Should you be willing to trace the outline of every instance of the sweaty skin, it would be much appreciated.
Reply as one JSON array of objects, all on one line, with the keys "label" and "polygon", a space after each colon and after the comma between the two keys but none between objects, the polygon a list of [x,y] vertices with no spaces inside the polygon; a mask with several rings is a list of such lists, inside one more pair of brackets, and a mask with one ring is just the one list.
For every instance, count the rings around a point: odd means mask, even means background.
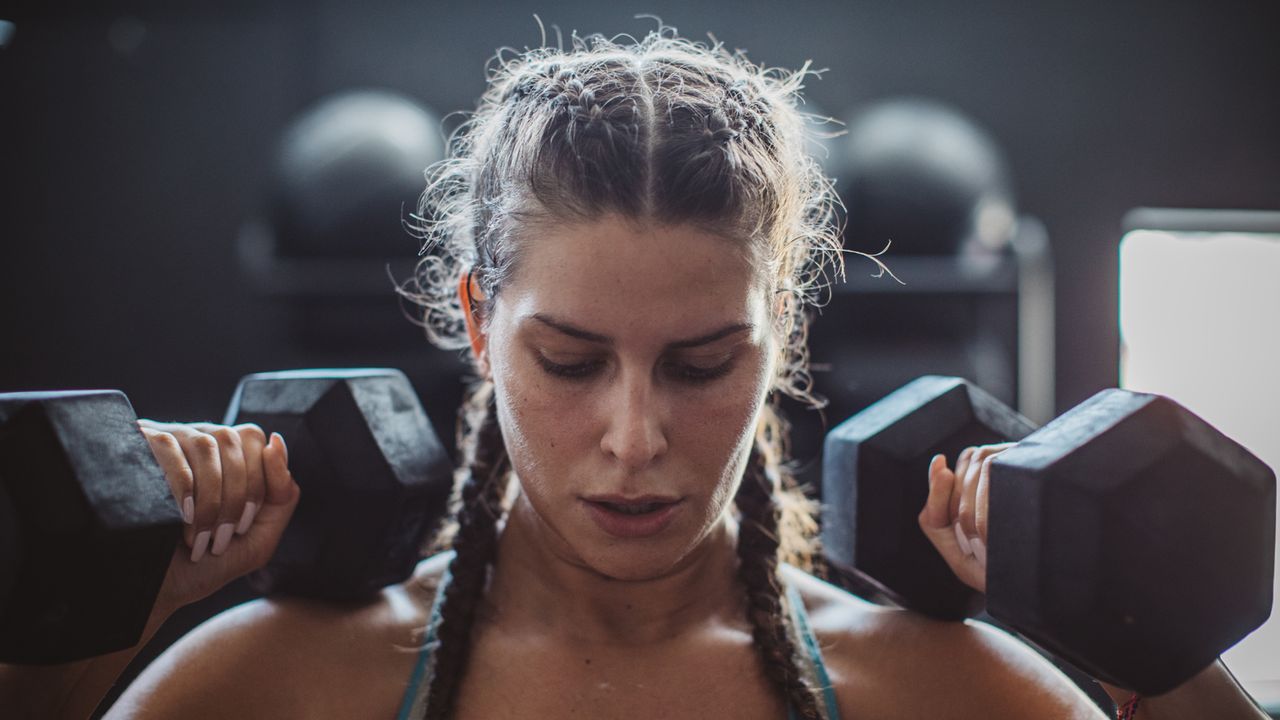
[{"label": "sweaty skin", "polygon": [[[593,223],[554,226],[526,237],[517,273],[500,293],[488,324],[471,319],[477,361],[496,383],[500,420],[521,490],[500,537],[498,559],[474,629],[471,659],[460,695],[457,718],[785,718],[785,704],[763,673],[745,614],[744,590],[735,578],[737,523],[730,509],[776,361],[770,284],[738,244],[696,228],[639,225],[609,217]],[[444,562],[438,557],[422,561],[414,577],[362,608],[338,608],[296,599],[257,600],[217,616],[171,648],[128,689],[109,717],[395,718]],[[808,608],[845,718],[1100,718],[1097,708],[1054,668],[1017,641],[982,624],[935,622],[905,611],[871,605],[810,576],[788,569]],[[590,519],[581,498],[597,494],[655,494],[680,500],[674,522],[653,537],[621,539],[607,534]]]}]

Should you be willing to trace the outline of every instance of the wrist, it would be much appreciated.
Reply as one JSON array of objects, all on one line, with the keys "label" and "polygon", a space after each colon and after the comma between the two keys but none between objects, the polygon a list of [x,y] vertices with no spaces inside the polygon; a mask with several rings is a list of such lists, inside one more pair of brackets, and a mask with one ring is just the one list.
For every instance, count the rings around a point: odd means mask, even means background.
[{"label": "wrist", "polygon": [[1137,709],[1145,699],[1136,692],[1103,682],[1098,680],[1099,684],[1116,705],[1116,720],[1134,720],[1138,719]]},{"label": "wrist", "polygon": [[[1141,709],[1135,717],[1141,720],[1177,720],[1209,717],[1248,720],[1263,720],[1267,718],[1240,686],[1219,658],[1182,684],[1163,694],[1142,697]],[[1131,691],[1099,681],[1100,685],[1120,708],[1135,694]]]}]

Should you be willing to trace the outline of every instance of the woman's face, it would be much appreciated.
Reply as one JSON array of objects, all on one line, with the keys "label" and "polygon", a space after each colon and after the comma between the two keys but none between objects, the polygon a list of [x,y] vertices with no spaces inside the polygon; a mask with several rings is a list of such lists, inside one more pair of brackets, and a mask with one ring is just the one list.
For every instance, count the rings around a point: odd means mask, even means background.
[{"label": "woman's face", "polygon": [[740,480],[771,379],[775,350],[768,280],[754,270],[744,246],[690,226],[640,227],[612,216],[592,223],[555,226],[526,236],[516,272],[498,296],[482,347],[496,386],[498,415],[513,467],[520,481],[530,520],[558,556],[611,577],[636,580],[669,572],[722,522]]}]

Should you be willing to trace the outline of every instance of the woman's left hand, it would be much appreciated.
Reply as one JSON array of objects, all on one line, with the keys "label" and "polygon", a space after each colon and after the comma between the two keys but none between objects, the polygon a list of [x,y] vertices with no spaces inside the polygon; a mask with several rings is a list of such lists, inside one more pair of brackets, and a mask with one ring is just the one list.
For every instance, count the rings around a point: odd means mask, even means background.
[{"label": "woman's left hand", "polygon": [[986,593],[987,532],[990,462],[997,454],[1011,447],[1013,442],[967,448],[960,453],[954,470],[948,467],[945,456],[936,454],[929,466],[929,494],[925,505],[918,517],[920,527],[960,580],[980,592]]}]

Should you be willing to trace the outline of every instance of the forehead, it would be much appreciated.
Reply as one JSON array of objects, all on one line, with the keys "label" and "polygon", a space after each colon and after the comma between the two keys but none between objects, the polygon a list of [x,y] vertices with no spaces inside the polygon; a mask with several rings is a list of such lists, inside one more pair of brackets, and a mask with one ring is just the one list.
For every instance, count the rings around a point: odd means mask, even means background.
[{"label": "forehead", "polygon": [[660,225],[635,223],[612,215],[595,221],[569,224],[540,224],[522,237],[517,270],[499,295],[499,305],[507,305],[517,321],[535,313],[548,313],[611,335],[621,327],[667,335],[689,333],[717,323],[744,321],[760,324],[768,278],[758,271],[749,242],[729,239],[693,225]]}]

